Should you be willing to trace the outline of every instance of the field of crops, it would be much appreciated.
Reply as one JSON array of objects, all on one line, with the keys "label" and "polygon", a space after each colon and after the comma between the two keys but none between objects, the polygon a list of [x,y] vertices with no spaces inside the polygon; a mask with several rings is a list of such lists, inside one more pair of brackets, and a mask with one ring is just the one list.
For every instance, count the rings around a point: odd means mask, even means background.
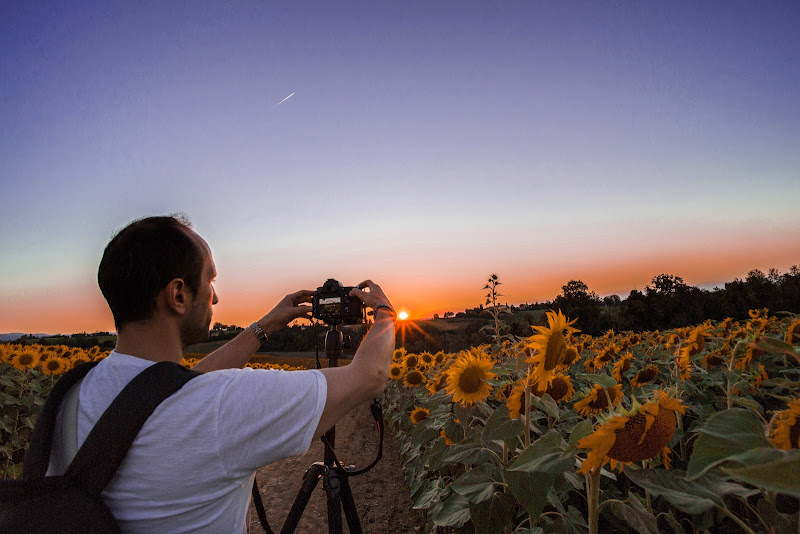
[{"label": "field of crops", "polygon": [[[493,343],[455,354],[395,351],[383,409],[401,455],[414,508],[425,512],[428,532],[522,533],[685,532],[800,533],[800,320],[797,316],[752,309],[748,320],[711,322],[663,332],[621,333],[610,331],[599,338],[581,334],[560,311],[547,312],[547,323],[522,340],[504,333],[502,322],[495,317]],[[19,476],[27,440],[39,409],[59,374],[82,362],[106,357],[106,352],[37,345],[0,345],[0,469],[4,477]],[[309,365],[309,361],[283,365],[267,360],[252,367],[292,369]],[[190,367],[201,355],[186,354],[185,364]]]},{"label": "field of crops", "polygon": [[568,533],[627,532],[800,532],[798,505],[800,494],[800,319],[789,314],[769,315],[766,310],[752,310],[748,321],[709,322],[668,332],[608,333],[596,338],[580,334],[559,311],[547,313],[548,323],[524,340],[505,336],[498,322],[493,344],[456,354],[409,354],[396,349],[384,405],[402,457],[415,509],[426,511],[428,532],[564,532]]}]

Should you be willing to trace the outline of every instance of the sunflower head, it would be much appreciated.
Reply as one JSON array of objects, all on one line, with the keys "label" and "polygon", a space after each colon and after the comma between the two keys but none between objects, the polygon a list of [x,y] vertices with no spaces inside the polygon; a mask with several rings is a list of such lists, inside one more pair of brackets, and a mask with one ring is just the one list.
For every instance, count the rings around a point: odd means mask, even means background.
[{"label": "sunflower head", "polygon": [[637,406],[622,415],[615,416],[603,424],[592,434],[578,441],[578,448],[590,450],[579,472],[586,474],[601,468],[609,460],[612,468],[626,464],[643,461],[655,457],[660,453],[668,451],[667,446],[677,426],[676,413],[684,413],[685,407],[676,399],[669,397],[664,391],[656,391],[652,400],[643,405]]},{"label": "sunflower head", "polygon": [[418,370],[412,368],[407,370],[403,378],[403,382],[406,387],[418,387],[423,384],[425,380],[425,376]]},{"label": "sunflower head", "polygon": [[489,358],[479,357],[472,353],[466,353],[453,362],[447,372],[447,384],[446,389],[449,394],[453,395],[453,401],[467,405],[482,401],[487,397],[492,390],[492,386],[488,384],[488,380],[495,378],[496,374],[491,371],[494,364]]},{"label": "sunflower head", "polygon": [[413,424],[418,424],[427,418],[430,412],[427,408],[416,407],[410,415],[410,419]]},{"label": "sunflower head", "polygon": [[396,348],[393,353],[393,361],[396,362],[402,362],[405,358],[407,352],[405,348],[403,347],[399,347],[401,348]]},{"label": "sunflower head", "polygon": [[40,365],[43,373],[47,375],[55,375],[63,373],[67,367],[67,360],[60,357],[54,356],[40,362]]},{"label": "sunflower head", "polygon": [[615,406],[619,404],[623,397],[620,383],[608,388],[603,388],[600,384],[595,384],[583,398],[575,403],[574,408],[580,415],[586,416],[592,413],[599,413],[609,408],[609,399],[611,402],[611,406]]},{"label": "sunflower head", "polygon": [[537,382],[549,384],[555,375],[554,373],[557,368],[566,366],[565,362],[567,355],[567,342],[564,332],[571,333],[579,331],[571,326],[577,319],[570,321],[560,311],[556,312],[547,311],[548,326],[532,326],[538,333],[527,339],[527,347],[537,352],[525,361],[535,366]]},{"label": "sunflower head", "polygon": [[390,366],[389,377],[394,380],[398,380],[402,378],[404,374],[405,370],[403,365],[398,363],[392,363]]},{"label": "sunflower head", "polygon": [[771,423],[771,430],[770,434],[771,440],[775,447],[780,449],[787,450],[795,448],[800,448],[800,398],[789,402],[786,409],[776,413]]},{"label": "sunflower head", "polygon": [[622,382],[622,376],[630,369],[633,356],[631,353],[627,353],[620,358],[614,365],[612,373],[612,377],[614,377],[617,382]]}]

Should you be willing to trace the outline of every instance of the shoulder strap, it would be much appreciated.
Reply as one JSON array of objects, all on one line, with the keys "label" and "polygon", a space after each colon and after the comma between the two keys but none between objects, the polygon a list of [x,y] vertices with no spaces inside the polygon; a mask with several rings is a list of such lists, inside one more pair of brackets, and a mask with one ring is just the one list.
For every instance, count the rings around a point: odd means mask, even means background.
[{"label": "shoulder strap", "polygon": [[66,373],[57,381],[46,400],[30,438],[29,446],[25,456],[22,479],[40,478],[44,477],[48,467],[55,423],[59,407],[64,397],[74,385],[86,375],[98,362],[94,361],[77,366]]},{"label": "shoulder strap", "polygon": [[200,374],[172,362],[158,362],[143,371],[128,383],[102,415],[89,434],[64,475],[69,478],[74,478],[85,491],[98,496],[112,479],[139,431],[149,417],[160,403],[178,390],[187,382]]}]

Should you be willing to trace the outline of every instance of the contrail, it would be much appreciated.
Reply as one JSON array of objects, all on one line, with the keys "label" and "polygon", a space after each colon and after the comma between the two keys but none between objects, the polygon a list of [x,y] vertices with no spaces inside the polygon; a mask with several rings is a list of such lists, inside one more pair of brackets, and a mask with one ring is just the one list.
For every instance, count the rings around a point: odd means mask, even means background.
[{"label": "contrail", "polygon": [[273,108],[276,107],[284,102],[290,98],[296,93],[294,92],[293,92],[282,100],[273,106]]}]

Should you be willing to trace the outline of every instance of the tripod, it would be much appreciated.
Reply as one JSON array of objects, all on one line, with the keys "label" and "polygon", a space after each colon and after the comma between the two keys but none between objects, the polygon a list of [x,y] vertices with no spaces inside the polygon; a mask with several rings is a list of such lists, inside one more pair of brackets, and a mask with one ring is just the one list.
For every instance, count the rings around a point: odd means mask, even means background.
[{"label": "tripod", "polygon": [[[333,450],[335,442],[335,425],[321,438],[325,444],[324,461],[314,463],[308,468],[303,477],[303,483],[281,530],[281,534],[289,534],[294,533],[313,491],[321,478],[327,497],[327,510],[329,534],[343,534],[342,509],[347,520],[350,534],[362,534],[362,529],[349,483],[348,471],[352,472],[353,466],[343,467],[336,460]],[[343,335],[334,323],[326,334],[324,351],[328,359],[329,367],[336,367],[343,350]],[[267,534],[273,534],[266,521],[266,515],[255,485],[253,491],[259,518]]]}]

